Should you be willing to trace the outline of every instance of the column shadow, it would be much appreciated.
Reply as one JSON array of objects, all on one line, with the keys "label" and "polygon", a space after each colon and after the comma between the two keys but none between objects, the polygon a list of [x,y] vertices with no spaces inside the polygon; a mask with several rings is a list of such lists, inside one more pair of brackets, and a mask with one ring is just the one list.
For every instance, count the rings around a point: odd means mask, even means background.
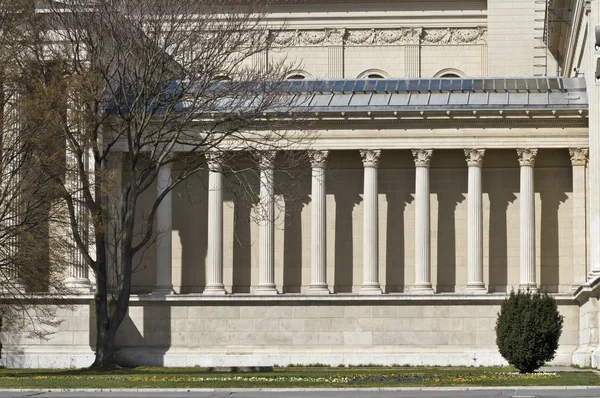
[{"label": "column shadow", "polygon": [[238,197],[234,197],[233,201],[234,213],[233,241],[232,288],[232,293],[250,293],[251,289],[251,248],[252,244],[251,229],[251,205]]},{"label": "column shadow", "polygon": [[303,191],[297,193],[294,198],[286,198],[285,203],[284,242],[283,277],[283,293],[300,293],[302,285],[302,256],[303,252],[302,229],[302,212],[305,207],[310,201],[308,192]]},{"label": "column shadow", "polygon": [[[206,282],[206,262],[208,246],[208,186],[207,182],[208,174],[204,172],[190,178],[173,192],[173,231],[178,231],[181,245],[181,293],[201,293],[204,289]],[[175,238],[172,242],[175,246]],[[173,272],[177,271],[173,267]]]},{"label": "column shadow", "polygon": [[336,293],[351,293],[354,281],[353,280],[354,256],[353,249],[353,208],[362,201],[359,190],[363,185],[353,184],[344,185],[345,191],[336,189],[334,192],[334,197],[336,204],[335,246],[334,279],[334,284],[333,291]]},{"label": "column shadow", "polygon": [[466,199],[465,195],[457,191],[442,191],[437,193],[438,205],[438,231],[437,254],[437,281],[436,292],[456,292],[456,274],[457,270],[456,257],[456,209],[457,205]]},{"label": "column shadow", "polygon": [[560,204],[565,202],[568,198],[564,192],[554,191],[540,191],[541,205],[540,252],[540,287],[544,290],[550,293],[559,293],[560,277],[559,269],[560,261],[559,229],[558,214]]},{"label": "column shadow", "polygon": [[414,196],[408,192],[382,192],[386,194],[387,206],[387,215],[386,256],[386,262],[385,267],[386,271],[385,290],[386,293],[404,293],[405,281],[405,219],[404,215],[406,206],[414,200]]},{"label": "column shadow", "polygon": [[[501,185],[490,185],[487,190],[490,205],[489,218],[489,291],[506,293],[508,285],[508,239],[507,210],[510,203],[514,202],[517,198],[514,191],[507,189]],[[519,169],[504,172],[514,174],[515,185],[519,183]],[[484,174],[483,180],[485,185],[487,179]]]},{"label": "column shadow", "polygon": [[146,303],[143,309],[143,343],[142,347],[149,348],[150,353],[146,356],[137,359],[137,365],[162,366],[168,365],[165,361],[165,355],[170,348],[172,340],[171,331],[171,304],[165,301],[154,303]]}]

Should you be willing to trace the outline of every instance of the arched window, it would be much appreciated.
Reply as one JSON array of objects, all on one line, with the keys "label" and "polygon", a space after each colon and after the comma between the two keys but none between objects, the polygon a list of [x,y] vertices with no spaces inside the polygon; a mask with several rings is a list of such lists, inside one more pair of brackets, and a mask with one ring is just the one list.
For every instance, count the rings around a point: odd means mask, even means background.
[{"label": "arched window", "polygon": [[232,80],[229,76],[225,75],[217,75],[219,76],[215,76],[213,80],[216,81],[228,81]]},{"label": "arched window", "polygon": [[306,72],[298,69],[299,70],[294,70],[290,71],[286,78],[286,80],[303,80],[307,79],[312,80],[315,78]]},{"label": "arched window", "polygon": [[457,69],[451,68],[446,68],[437,72],[433,77],[436,78],[463,78],[467,77],[466,74],[461,71]]},{"label": "arched window", "polygon": [[377,69],[370,69],[365,71],[358,75],[359,80],[360,79],[384,79],[392,77],[387,73],[381,70]]}]

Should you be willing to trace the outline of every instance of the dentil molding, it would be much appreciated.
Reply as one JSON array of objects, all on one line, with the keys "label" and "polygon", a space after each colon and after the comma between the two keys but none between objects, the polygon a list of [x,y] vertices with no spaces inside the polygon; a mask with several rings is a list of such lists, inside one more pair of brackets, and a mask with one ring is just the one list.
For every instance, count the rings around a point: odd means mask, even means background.
[{"label": "dentil molding", "polygon": [[275,46],[285,47],[292,46],[320,46],[343,45],[449,45],[476,44],[487,44],[487,30],[481,27],[473,28],[407,28],[379,29],[374,28],[368,29],[336,29],[271,31],[270,36]]}]

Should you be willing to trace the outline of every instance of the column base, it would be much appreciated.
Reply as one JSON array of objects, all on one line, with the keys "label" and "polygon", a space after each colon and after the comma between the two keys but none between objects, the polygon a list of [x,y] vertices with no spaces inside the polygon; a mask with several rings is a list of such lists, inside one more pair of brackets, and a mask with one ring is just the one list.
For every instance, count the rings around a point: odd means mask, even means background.
[{"label": "column base", "polygon": [[465,293],[470,294],[487,294],[488,291],[483,283],[468,283],[466,287],[465,288]]},{"label": "column base", "polygon": [[360,289],[359,294],[364,295],[380,295],[383,293],[379,283],[370,283],[366,284],[363,284]]},{"label": "column base", "polygon": [[435,293],[433,288],[432,287],[431,283],[422,283],[420,284],[416,284],[412,287],[411,291],[412,293],[421,294],[433,294]]},{"label": "column base", "polygon": [[533,283],[527,283],[523,284],[520,284],[519,286],[519,290],[522,291],[526,291],[528,290],[532,292],[537,292],[538,290],[537,284]]},{"label": "column base", "polygon": [[223,284],[219,284],[221,285],[206,286],[203,292],[203,295],[226,295],[227,293],[225,289]]},{"label": "column base", "polygon": [[328,288],[329,287],[325,284],[314,284],[316,285],[311,285],[308,290],[309,295],[310,294],[319,294],[326,295],[331,293]]},{"label": "column base", "polygon": [[151,294],[154,295],[171,295],[175,293],[173,287],[171,286],[167,286],[169,287],[155,287]]},{"label": "column base", "polygon": [[278,292],[275,285],[274,284],[270,285],[263,285],[259,286],[255,289],[254,293],[258,295],[276,295],[279,293]]},{"label": "column base", "polygon": [[65,280],[65,286],[69,289],[77,293],[88,293],[92,292],[92,288],[90,280],[87,278],[78,278],[70,277]]}]

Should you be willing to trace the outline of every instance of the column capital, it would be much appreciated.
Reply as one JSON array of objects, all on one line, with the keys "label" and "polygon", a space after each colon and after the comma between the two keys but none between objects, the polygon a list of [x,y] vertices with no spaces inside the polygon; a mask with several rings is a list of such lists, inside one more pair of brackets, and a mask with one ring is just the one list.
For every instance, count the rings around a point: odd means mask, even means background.
[{"label": "column capital", "polygon": [[261,169],[273,169],[275,165],[275,160],[277,152],[275,151],[261,151],[258,156],[259,156],[259,165]]},{"label": "column capital", "polygon": [[309,152],[310,159],[311,165],[314,168],[318,168],[316,167],[322,168],[326,167],[327,157],[328,159],[329,151],[327,150],[314,150]]},{"label": "column capital", "polygon": [[206,153],[205,151],[205,156],[208,168],[211,171],[219,172],[222,171],[222,153],[215,151],[207,151]]},{"label": "column capital", "polygon": [[478,149],[472,148],[474,149],[464,149],[464,151],[466,159],[468,166],[474,166],[481,167],[483,164],[485,149]]},{"label": "column capital", "polygon": [[586,166],[588,161],[589,148],[569,148],[569,152],[572,165],[573,166]]},{"label": "column capital", "polygon": [[429,167],[431,163],[431,158],[433,153],[433,149],[413,149],[412,151],[413,159],[414,157],[415,166],[420,167]]},{"label": "column capital", "polygon": [[381,155],[381,150],[360,150],[360,153],[364,167],[378,167],[379,159]]},{"label": "column capital", "polygon": [[535,164],[535,160],[538,150],[537,148],[519,148],[517,149],[517,153],[519,160],[519,162],[521,166],[534,166]]}]

